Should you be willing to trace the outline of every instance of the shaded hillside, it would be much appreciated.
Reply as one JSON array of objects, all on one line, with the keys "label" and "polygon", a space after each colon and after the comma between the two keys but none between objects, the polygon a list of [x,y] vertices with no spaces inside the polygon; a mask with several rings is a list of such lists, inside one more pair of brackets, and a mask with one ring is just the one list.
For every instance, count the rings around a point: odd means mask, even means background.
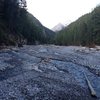
[{"label": "shaded hillside", "polygon": [[65,45],[81,45],[94,46],[92,45],[96,44],[100,45],[100,6],[99,6],[95,8],[92,12],[85,15],[84,15],[74,22],[69,25],[64,29],[58,32],[59,34],[58,33],[55,40],[56,44]]},{"label": "shaded hillside", "polygon": [[[27,8],[26,3],[26,1],[24,0],[1,0],[0,3],[0,45],[17,45],[19,43],[35,44],[36,42],[41,43],[49,43],[51,42],[47,40],[48,36],[54,36],[55,34],[54,32],[46,28],[40,23],[38,19],[36,19],[33,15],[28,12],[27,13],[26,6]],[[49,37],[50,40],[53,37]],[[54,35],[49,35],[52,34]]]},{"label": "shaded hillside", "polygon": [[[42,36],[43,42],[48,43],[52,43],[55,35],[55,32],[54,32],[41,24],[39,20],[34,17],[33,15],[28,13],[28,17],[31,23],[32,22],[37,28],[38,26],[38,30],[41,30],[41,33],[36,35],[39,35],[36,37],[41,38]],[[41,40],[41,39],[40,38],[40,40]]]}]

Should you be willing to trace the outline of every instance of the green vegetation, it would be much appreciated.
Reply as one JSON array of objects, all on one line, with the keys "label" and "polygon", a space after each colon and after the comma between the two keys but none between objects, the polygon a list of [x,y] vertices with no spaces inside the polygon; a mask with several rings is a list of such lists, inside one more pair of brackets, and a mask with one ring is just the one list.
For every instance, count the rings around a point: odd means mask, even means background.
[{"label": "green vegetation", "polygon": [[53,37],[55,33],[45,27],[32,15],[28,12],[27,11],[26,9],[27,5],[25,0],[0,0],[0,45],[17,45],[19,43],[25,44],[23,43],[31,44],[35,44],[36,42],[41,43],[51,43],[52,35]]},{"label": "green vegetation", "polygon": [[27,5],[25,0],[0,0],[0,45],[16,45],[20,43],[23,44],[34,44],[53,43],[61,45],[77,45],[90,46],[94,46],[95,44],[100,45],[100,6],[97,6],[92,12],[85,15],[84,15],[77,20],[66,27],[62,30],[57,33],[55,39],[54,37],[55,33],[42,25],[35,17],[26,10]]},{"label": "green vegetation", "polygon": [[92,12],[85,15],[84,15],[74,22],[69,25],[65,28],[57,33],[55,40],[55,43],[61,45],[77,45],[90,46],[94,46],[95,44],[100,45],[100,6],[97,6]]}]

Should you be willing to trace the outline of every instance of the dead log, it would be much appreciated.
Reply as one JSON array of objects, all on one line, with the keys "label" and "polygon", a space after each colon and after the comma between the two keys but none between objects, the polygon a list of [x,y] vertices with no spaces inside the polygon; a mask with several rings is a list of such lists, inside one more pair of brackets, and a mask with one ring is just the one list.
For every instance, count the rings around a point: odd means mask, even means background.
[{"label": "dead log", "polygon": [[96,93],[89,80],[85,73],[84,74],[85,78],[87,82],[89,89],[91,93],[91,96],[96,97],[97,97],[96,94]]}]

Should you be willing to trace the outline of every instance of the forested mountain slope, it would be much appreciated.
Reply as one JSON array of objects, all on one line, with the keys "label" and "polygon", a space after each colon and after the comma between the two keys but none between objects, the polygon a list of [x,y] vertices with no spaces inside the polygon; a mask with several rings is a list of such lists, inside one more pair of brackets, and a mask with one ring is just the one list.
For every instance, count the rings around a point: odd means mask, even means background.
[{"label": "forested mountain slope", "polygon": [[90,46],[94,46],[95,44],[100,45],[100,6],[97,6],[92,12],[84,15],[74,22],[72,23],[62,30],[58,32],[59,34],[58,33],[55,40],[56,44],[65,45],[81,45]]},{"label": "forested mountain slope", "polygon": [[[19,43],[31,44],[35,44],[36,42],[41,43],[50,43],[50,39],[54,37],[49,37],[49,41],[48,39],[48,35],[50,36],[54,36],[55,33],[52,31],[48,29],[48,30],[47,32],[47,28],[44,27],[33,15],[28,12],[27,13],[26,6],[27,8],[26,1],[24,0],[1,0],[0,3],[0,45],[17,45]],[[49,34],[51,33],[52,35]]]}]

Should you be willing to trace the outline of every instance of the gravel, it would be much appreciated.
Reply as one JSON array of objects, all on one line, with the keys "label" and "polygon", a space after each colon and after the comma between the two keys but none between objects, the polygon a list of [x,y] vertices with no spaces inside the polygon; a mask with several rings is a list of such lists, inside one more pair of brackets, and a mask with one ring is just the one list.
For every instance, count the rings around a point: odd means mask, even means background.
[{"label": "gravel", "polygon": [[[65,46],[45,45],[38,45],[36,46],[25,46],[21,48],[15,48],[3,50],[0,51],[0,100],[100,100],[100,54],[99,45],[97,49],[96,48],[92,48],[90,49],[85,47],[71,46]],[[91,97],[91,95],[83,73],[85,73],[91,83],[97,94],[97,98]]]}]

